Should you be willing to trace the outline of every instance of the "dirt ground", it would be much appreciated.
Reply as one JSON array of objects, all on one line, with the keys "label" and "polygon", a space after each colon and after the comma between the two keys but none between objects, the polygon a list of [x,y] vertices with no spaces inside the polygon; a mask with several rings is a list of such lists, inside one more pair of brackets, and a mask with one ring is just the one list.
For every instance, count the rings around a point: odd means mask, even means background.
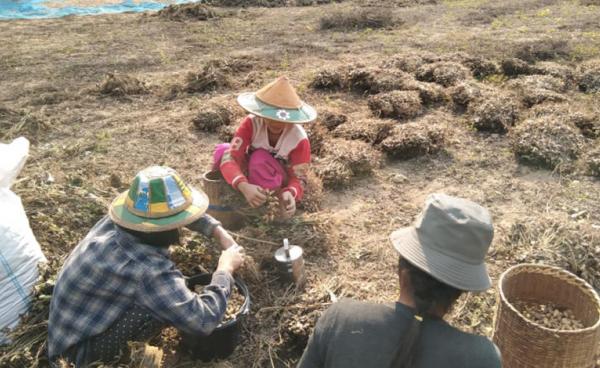
[{"label": "dirt ground", "polygon": [[[201,186],[201,175],[209,168],[213,148],[227,132],[201,130],[194,122],[200,112],[217,105],[228,109],[234,126],[244,114],[234,103],[238,92],[253,90],[283,73],[292,79],[302,97],[319,111],[346,115],[347,123],[377,119],[377,113],[369,108],[372,96],[398,90],[417,91],[420,98],[408,117],[390,99],[393,140],[372,141],[369,135],[355,135],[374,153],[393,143],[396,155],[384,154],[382,163],[358,172],[347,169],[348,181],[316,198],[318,211],[301,212],[289,223],[272,224],[256,217],[239,233],[239,241],[255,260],[256,272],[244,272],[254,302],[243,329],[241,345],[228,360],[216,363],[191,362],[184,352],[176,352],[177,335],[169,330],[152,343],[165,349],[168,367],[292,367],[297,362],[316,319],[336,298],[349,297],[389,303],[397,298],[396,256],[387,239],[392,230],[411,223],[429,193],[440,192],[469,198],[487,207],[494,217],[496,235],[487,261],[494,283],[506,268],[522,262],[546,263],[567,268],[600,289],[600,192],[598,157],[600,126],[600,93],[594,91],[594,59],[600,58],[600,6],[550,0],[372,1],[360,0],[332,4],[286,7],[211,8],[211,17],[174,19],[147,13],[0,22],[0,140],[26,135],[32,142],[30,158],[13,190],[21,197],[36,236],[55,267],[106,212],[106,207],[140,169],[153,164],[169,165],[195,186]],[[463,297],[449,321],[466,331],[492,336],[495,290]],[[294,292],[279,280],[272,255],[284,237],[304,247],[309,281],[305,292]],[[185,273],[214,268],[218,254],[213,243],[188,234],[185,246],[174,251]],[[554,137],[534,109],[563,103],[570,109],[568,115],[549,114],[569,126],[557,131],[572,138]],[[359,22],[340,22],[342,28],[331,27],[332,20],[353,13],[359,6],[373,24],[373,10],[393,15],[376,28],[362,28]],[[343,75],[333,88],[318,89],[312,81],[325,69]],[[325,150],[315,153],[315,169],[337,162],[343,171],[349,165]],[[32,357],[8,363],[6,350],[0,356],[0,367],[32,366]],[[551,76],[560,81],[520,79],[517,91],[514,74]],[[526,123],[541,129],[534,142],[519,126]],[[325,146],[339,128],[323,128],[320,138]],[[473,65],[475,55],[491,63],[488,69]],[[327,30],[320,27],[321,17],[328,16]],[[524,64],[506,60],[519,57]],[[586,118],[568,120],[579,113]],[[578,82],[586,74],[584,88]],[[432,128],[438,138],[431,142]]]}]

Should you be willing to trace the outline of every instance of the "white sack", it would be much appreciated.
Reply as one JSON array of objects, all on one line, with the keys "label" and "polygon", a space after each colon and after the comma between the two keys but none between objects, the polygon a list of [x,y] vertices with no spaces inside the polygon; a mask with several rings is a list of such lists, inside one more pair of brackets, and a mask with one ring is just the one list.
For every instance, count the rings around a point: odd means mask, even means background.
[{"label": "white sack", "polygon": [[[29,149],[29,142],[24,137],[16,138],[11,144],[0,144],[0,330],[7,328],[11,329],[18,325],[20,316],[26,312],[29,306],[31,290],[38,277],[38,263],[46,260],[39,245],[32,232],[23,206],[19,197],[11,191],[10,187],[24,165]],[[8,342],[4,335],[0,332],[0,344]]]}]

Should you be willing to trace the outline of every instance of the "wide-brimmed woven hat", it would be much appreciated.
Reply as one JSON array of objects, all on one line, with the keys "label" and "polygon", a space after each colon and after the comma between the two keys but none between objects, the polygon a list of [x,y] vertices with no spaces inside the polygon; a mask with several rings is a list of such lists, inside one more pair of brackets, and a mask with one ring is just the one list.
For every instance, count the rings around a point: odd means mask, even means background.
[{"label": "wide-brimmed woven hat", "polygon": [[317,116],[316,110],[311,106],[303,102],[298,96],[295,90],[287,77],[282,76],[255,92],[246,92],[239,95],[237,99],[238,103],[247,111],[255,115],[265,118],[281,122],[298,124],[309,123],[315,120]]},{"label": "wide-brimmed woven hat", "polygon": [[491,281],[484,260],[493,238],[494,233],[491,216],[487,210],[474,202],[464,199],[441,194],[432,194],[427,198],[424,209],[415,222],[413,226],[396,230],[390,235],[390,239],[395,249],[408,261],[440,281],[461,290],[474,291],[481,291],[491,287]]},{"label": "wide-brimmed woven hat", "polygon": [[205,212],[208,207],[209,201],[206,194],[188,186],[183,182],[175,170],[167,167],[153,166],[140,171],[133,181],[129,189],[118,196],[112,203],[109,210],[109,216],[116,224],[129,229],[145,232],[155,232],[171,230],[190,224],[200,218]]}]

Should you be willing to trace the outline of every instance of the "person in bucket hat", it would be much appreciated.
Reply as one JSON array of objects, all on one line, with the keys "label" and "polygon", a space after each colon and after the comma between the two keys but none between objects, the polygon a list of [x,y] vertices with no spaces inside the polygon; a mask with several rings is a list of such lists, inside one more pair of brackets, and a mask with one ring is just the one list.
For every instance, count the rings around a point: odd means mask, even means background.
[{"label": "person in bucket hat", "polygon": [[231,142],[217,145],[214,154],[214,170],[220,170],[225,180],[242,193],[248,203],[253,207],[259,207],[265,203],[268,192],[277,192],[284,218],[289,218],[295,213],[296,203],[302,199],[311,156],[310,144],[306,133],[301,125],[313,122],[317,116],[316,109],[301,101],[287,77],[282,76],[255,92],[241,93],[236,101],[250,114],[243,119]]},{"label": "person in bucket hat", "polygon": [[[98,361],[108,363],[127,350],[127,341],[146,341],[160,333],[163,327],[172,326],[189,334],[209,335],[223,318],[233,282],[232,274],[244,262],[244,251],[213,218],[205,214],[208,204],[207,195],[185,184],[175,171],[167,167],[153,166],[139,172],[128,190],[117,197],[110,206],[108,216],[103,217],[71,253],[61,269],[52,295],[48,328],[48,356],[54,365],[61,357],[81,368]],[[186,279],[169,258],[169,246],[180,242],[180,230],[184,226],[216,239],[224,249],[211,282],[200,295],[186,288]]]},{"label": "person in bucket hat", "polygon": [[394,231],[389,238],[399,255],[398,269],[400,296],[396,303],[380,304],[347,300],[340,301],[327,310],[319,320],[299,364],[299,368],[369,367],[398,368],[501,368],[500,353],[495,345],[485,337],[463,332],[449,325],[442,319],[464,291],[483,291],[491,286],[484,259],[492,241],[494,232],[491,217],[486,209],[468,200],[441,194],[433,194],[428,197],[423,210],[413,226]]}]

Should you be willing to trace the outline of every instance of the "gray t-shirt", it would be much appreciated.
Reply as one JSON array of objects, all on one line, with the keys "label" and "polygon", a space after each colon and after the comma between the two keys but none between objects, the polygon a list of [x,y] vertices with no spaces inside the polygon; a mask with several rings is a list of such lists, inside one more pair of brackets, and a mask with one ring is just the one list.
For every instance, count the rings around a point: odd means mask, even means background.
[{"label": "gray t-shirt", "polygon": [[[344,368],[389,367],[402,335],[408,328],[414,317],[414,310],[400,303],[381,304],[362,302],[346,299],[335,304],[327,310],[319,320],[299,364],[298,368]],[[501,361],[499,351],[491,341],[484,337],[463,332],[449,325],[441,319],[425,319],[422,323],[415,368],[501,368]]]}]

